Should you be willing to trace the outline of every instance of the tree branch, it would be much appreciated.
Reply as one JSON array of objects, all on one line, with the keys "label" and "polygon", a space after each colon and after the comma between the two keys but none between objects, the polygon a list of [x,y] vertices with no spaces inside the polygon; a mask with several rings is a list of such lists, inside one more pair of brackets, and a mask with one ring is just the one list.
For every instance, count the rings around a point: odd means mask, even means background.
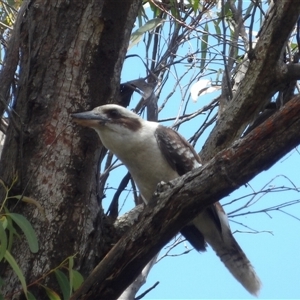
[{"label": "tree branch", "polygon": [[279,63],[281,51],[295,24],[300,13],[300,2],[296,2],[291,0],[277,0],[269,15],[267,16],[258,41],[255,48],[249,57],[251,57],[249,67],[244,79],[241,83],[232,101],[228,104],[227,108],[222,114],[215,127],[212,131],[201,152],[201,156],[204,161],[208,161],[217,153],[230,145],[234,140],[240,136],[249,122],[256,115],[260,112],[270,98],[277,90],[280,85],[282,76],[277,74],[282,69]]},{"label": "tree branch", "polygon": [[122,292],[138,275],[150,260],[183,226],[195,217],[207,206],[227,195],[262,171],[269,168],[283,156],[300,143],[300,96],[293,99],[269,119],[249,133],[246,137],[237,141],[230,147],[220,152],[204,166],[189,173],[171,182],[172,188],[155,195],[152,200],[139,217],[139,222],[133,226],[118,242],[98,265],[71,299],[116,299]]}]

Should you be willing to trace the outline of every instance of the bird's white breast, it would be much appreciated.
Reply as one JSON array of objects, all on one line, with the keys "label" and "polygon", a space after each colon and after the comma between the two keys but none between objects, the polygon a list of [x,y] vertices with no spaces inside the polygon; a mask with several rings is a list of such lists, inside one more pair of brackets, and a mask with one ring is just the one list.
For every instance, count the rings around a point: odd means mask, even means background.
[{"label": "bird's white breast", "polygon": [[167,182],[179,176],[170,166],[159,149],[155,135],[155,132],[158,126],[158,123],[150,122],[145,122],[139,130],[133,133],[126,128],[118,129],[113,134],[110,132],[105,130],[97,131],[100,137],[104,146],[114,153],[124,164],[128,169],[137,185],[141,194],[146,201],[150,200],[155,190],[158,183],[162,181]]}]

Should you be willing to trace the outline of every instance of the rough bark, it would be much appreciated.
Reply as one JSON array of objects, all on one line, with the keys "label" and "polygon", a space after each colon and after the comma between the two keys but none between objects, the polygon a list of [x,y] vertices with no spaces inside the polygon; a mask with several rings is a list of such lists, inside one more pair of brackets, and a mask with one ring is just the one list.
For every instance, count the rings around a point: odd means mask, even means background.
[{"label": "rough bark", "polygon": [[[98,139],[92,131],[74,129],[70,121],[70,113],[87,109],[118,99],[120,71],[126,53],[130,35],[140,4],[140,0],[119,1],[115,0],[91,1],[42,1],[36,0],[29,3],[23,16],[20,32],[21,46],[20,75],[18,92],[14,107],[14,122],[10,122],[3,151],[0,169],[0,177],[8,186],[17,173],[19,180],[11,194],[23,194],[37,200],[46,211],[46,221],[39,217],[37,210],[30,206],[18,203],[16,210],[24,214],[33,225],[38,235],[40,250],[34,255],[30,253],[26,242],[16,240],[13,249],[13,253],[26,277],[27,283],[33,282],[52,268],[57,267],[66,257],[78,253],[76,262],[79,269],[86,277],[110,246],[105,230],[112,230],[102,218],[103,213],[97,202],[99,196],[96,192],[99,154],[101,150]],[[16,275],[7,268],[1,267],[1,272],[6,281],[4,294],[10,295],[21,288]],[[44,299],[43,291],[35,290],[36,299]],[[47,278],[48,283],[53,279]]]},{"label": "rough bark", "polygon": [[286,104],[281,110],[254,130],[244,138],[237,141],[229,148],[223,150],[201,168],[195,170],[171,182],[171,187],[155,196],[139,217],[139,221],[118,242],[98,265],[87,279],[80,289],[75,293],[71,299],[96,299],[96,295],[101,299],[117,299],[121,293],[136,277],[151,258],[187,223],[208,205],[227,195],[240,186],[246,183],[261,171],[269,168],[283,156],[295,147],[300,144],[300,97],[298,96]]}]

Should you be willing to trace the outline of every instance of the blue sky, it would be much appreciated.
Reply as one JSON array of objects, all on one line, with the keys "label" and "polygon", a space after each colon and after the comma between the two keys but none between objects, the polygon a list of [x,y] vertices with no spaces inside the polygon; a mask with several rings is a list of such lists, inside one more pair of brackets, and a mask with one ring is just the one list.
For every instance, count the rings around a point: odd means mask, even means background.
[{"label": "blue sky", "polygon": [[[300,220],[300,193],[295,190],[294,186],[300,188],[300,153],[295,149],[279,161],[276,165],[256,176],[248,185],[242,187],[221,201],[227,213],[231,212],[240,207],[249,200],[251,196],[229,205],[225,204],[246,195],[251,195],[254,191],[259,192],[263,187],[273,189],[283,187],[291,188],[289,191],[267,193],[262,198],[260,193],[253,200],[254,204],[242,212],[251,212],[242,216],[231,218],[230,225],[236,239],[250,260],[261,280],[263,285],[259,297],[261,299],[300,299]],[[143,299],[249,299],[254,298],[231,275],[210,247],[206,253],[198,253],[194,250],[187,254],[175,257],[166,257],[154,266],[143,288],[139,291],[138,295],[159,280],[160,284]],[[146,76],[144,68],[139,59],[131,58],[125,61],[121,82],[132,80]],[[181,93],[177,90],[159,118],[160,119],[176,115],[181,103]],[[194,130],[206,116],[201,115],[195,120],[183,125],[179,129],[180,133],[188,139],[194,134]],[[187,106],[188,112],[193,112],[207,104],[219,94],[214,93],[200,97],[196,103],[190,101]],[[109,185],[115,188],[127,171],[123,168],[119,168],[111,173]],[[264,209],[292,200],[299,201],[295,205],[283,208],[283,212],[279,211],[263,212]],[[122,195],[125,204],[123,212],[133,207],[132,196],[129,192]],[[172,253],[178,254],[192,248],[187,242],[177,246]],[[198,153],[209,133],[209,129],[201,137],[195,148]],[[115,190],[107,190],[103,205],[109,205]],[[143,46],[139,45],[131,50],[129,54],[136,53],[144,58]],[[137,95],[132,98],[130,108],[134,108],[141,96]],[[172,89],[174,83],[170,83],[166,88]],[[253,228],[257,233],[249,233]],[[295,215],[298,219],[294,218],[288,214]],[[161,254],[165,253],[166,249],[162,249]],[[173,124],[167,122],[168,127]],[[162,100],[166,93],[161,96]]]}]

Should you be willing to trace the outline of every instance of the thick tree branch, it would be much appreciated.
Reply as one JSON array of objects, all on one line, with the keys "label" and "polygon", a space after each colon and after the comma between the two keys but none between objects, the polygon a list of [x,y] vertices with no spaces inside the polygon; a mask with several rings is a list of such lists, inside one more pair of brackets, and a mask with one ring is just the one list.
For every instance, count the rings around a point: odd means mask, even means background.
[{"label": "thick tree branch", "polygon": [[261,171],[269,168],[283,156],[300,143],[300,95],[289,102],[273,116],[251,132],[244,138],[237,141],[230,147],[220,152],[204,166],[172,182],[173,187],[155,196],[139,217],[140,222],[134,225],[118,242],[98,265],[71,299],[116,299],[122,292],[138,275],[151,258],[189,221],[208,205],[227,195],[240,186],[246,183]]},{"label": "thick tree branch", "polygon": [[249,53],[250,62],[248,70],[233,99],[228,105],[206,142],[201,152],[201,156],[204,161],[208,161],[217,153],[230,145],[234,140],[240,136],[249,122],[256,115],[260,112],[270,98],[278,89],[281,84],[282,75],[278,75],[276,71],[282,70],[279,60],[282,49],[300,14],[300,2],[296,2],[291,0],[278,0],[270,11],[270,14],[267,16],[256,46],[252,53]]}]

